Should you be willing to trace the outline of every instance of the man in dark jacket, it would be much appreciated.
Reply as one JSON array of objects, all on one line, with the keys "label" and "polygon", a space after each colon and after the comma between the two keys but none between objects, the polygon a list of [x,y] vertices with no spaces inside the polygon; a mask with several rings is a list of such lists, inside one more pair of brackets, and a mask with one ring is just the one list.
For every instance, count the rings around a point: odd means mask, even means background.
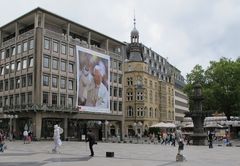
[{"label": "man in dark jacket", "polygon": [[89,147],[91,152],[90,156],[94,157],[92,156],[94,156],[93,145],[96,144],[96,141],[94,133],[90,130],[88,130],[87,135],[86,143],[87,142],[89,142]]}]

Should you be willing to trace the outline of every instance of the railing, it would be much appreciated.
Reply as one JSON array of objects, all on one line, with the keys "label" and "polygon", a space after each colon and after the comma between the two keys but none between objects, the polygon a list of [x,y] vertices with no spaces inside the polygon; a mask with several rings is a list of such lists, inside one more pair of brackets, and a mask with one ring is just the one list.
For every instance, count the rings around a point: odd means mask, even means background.
[{"label": "railing", "polygon": [[21,40],[27,38],[31,36],[33,36],[34,30],[35,29],[32,29],[18,36],[18,40]]},{"label": "railing", "polygon": [[67,40],[66,35],[65,34],[61,34],[47,29],[44,29],[44,34],[53,38],[61,40]]}]

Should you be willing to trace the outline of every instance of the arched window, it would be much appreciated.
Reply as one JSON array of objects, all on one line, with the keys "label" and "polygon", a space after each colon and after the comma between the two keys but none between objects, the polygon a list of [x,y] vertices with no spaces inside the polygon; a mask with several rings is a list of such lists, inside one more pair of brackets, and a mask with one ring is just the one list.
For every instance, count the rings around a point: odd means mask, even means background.
[{"label": "arched window", "polygon": [[153,110],[154,109],[150,108],[149,115],[150,119],[153,115]]},{"label": "arched window", "polygon": [[133,99],[133,93],[132,89],[127,89],[126,95],[127,99],[127,101],[132,101]]}]

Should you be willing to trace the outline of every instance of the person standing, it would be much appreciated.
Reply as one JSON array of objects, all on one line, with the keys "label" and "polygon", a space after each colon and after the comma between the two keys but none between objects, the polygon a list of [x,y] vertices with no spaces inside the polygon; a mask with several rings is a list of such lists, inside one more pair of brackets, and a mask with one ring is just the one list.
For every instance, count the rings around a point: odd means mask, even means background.
[{"label": "person standing", "polygon": [[89,142],[89,147],[91,154],[89,155],[93,157],[94,156],[93,145],[96,144],[96,140],[95,135],[90,129],[89,131],[88,129],[86,142]]},{"label": "person standing", "polygon": [[178,152],[176,157],[176,161],[184,161],[185,159],[185,158],[181,153],[181,152],[184,148],[183,137],[181,129],[181,127],[178,127],[175,133],[175,136],[179,146],[178,147]]},{"label": "person standing", "polygon": [[28,141],[28,131],[26,130],[25,129],[23,133],[24,139],[24,143],[25,145]]},{"label": "person standing", "polygon": [[213,148],[213,134],[210,130],[208,133],[208,136],[209,148]]},{"label": "person standing", "polygon": [[62,142],[60,138],[60,134],[64,133],[63,132],[63,129],[61,128],[56,124],[55,126],[54,124],[54,136],[53,134],[54,141],[54,149],[53,147],[52,152],[56,153],[57,152],[57,148],[59,148],[62,144]]}]

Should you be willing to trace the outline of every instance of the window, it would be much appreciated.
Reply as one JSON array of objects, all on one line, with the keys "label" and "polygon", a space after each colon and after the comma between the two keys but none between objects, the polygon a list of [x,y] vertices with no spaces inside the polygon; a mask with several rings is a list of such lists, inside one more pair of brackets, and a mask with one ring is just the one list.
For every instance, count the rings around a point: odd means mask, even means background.
[{"label": "window", "polygon": [[29,57],[28,60],[28,67],[33,67],[33,57]]},{"label": "window", "polygon": [[66,78],[63,78],[62,76],[61,80],[60,85],[61,83],[61,89],[66,89]]},{"label": "window", "polygon": [[27,45],[28,45],[27,41],[24,41],[23,46],[23,52],[26,52],[27,50]]},{"label": "window", "polygon": [[25,93],[22,93],[21,96],[21,103],[22,105],[26,104],[26,100]]},{"label": "window", "polygon": [[0,84],[0,92],[4,91],[3,90],[3,81],[1,79]]},{"label": "window", "polygon": [[122,75],[118,75],[118,83],[121,84],[122,84]]},{"label": "window", "polygon": [[65,106],[66,105],[65,100],[66,100],[66,96],[63,94],[61,94],[60,100],[60,104],[61,106]]},{"label": "window", "polygon": [[15,105],[20,105],[20,98],[19,94],[16,94],[15,97]]},{"label": "window", "polygon": [[19,71],[21,70],[21,61],[19,60],[17,60],[17,63],[16,70]]},{"label": "window", "polygon": [[28,99],[27,103],[29,104],[32,104],[32,92],[28,92],[27,96],[28,95],[27,101]]},{"label": "window", "polygon": [[43,75],[43,86],[49,86],[49,75]]},{"label": "window", "polygon": [[117,97],[117,87],[114,87],[114,97]]},{"label": "window", "polygon": [[16,55],[16,51],[15,46],[12,46],[11,49],[11,54],[12,56]]},{"label": "window", "polygon": [[32,74],[28,74],[27,78],[28,77],[28,79],[27,79],[28,81],[28,86],[32,86]]},{"label": "window", "polygon": [[112,68],[115,69],[117,68],[117,62],[115,61],[111,62],[113,63]]},{"label": "window", "polygon": [[17,47],[17,54],[21,54],[21,44],[18,44]]},{"label": "window", "polygon": [[4,75],[4,67],[1,66],[0,69],[0,75]]},{"label": "window", "polygon": [[128,101],[132,101],[133,99],[133,93],[131,92],[127,92],[127,99]]},{"label": "window", "polygon": [[57,88],[58,86],[58,76],[53,76],[52,79],[52,87]]},{"label": "window", "polygon": [[110,86],[110,96],[112,96],[112,86]]},{"label": "window", "polygon": [[10,90],[14,89],[14,78],[11,78],[10,81]]},{"label": "window", "polygon": [[32,38],[29,42],[29,48],[30,50],[33,49],[34,45],[34,40]]},{"label": "window", "polygon": [[69,107],[73,106],[73,96],[69,96],[68,99],[68,106],[71,106]]},{"label": "window", "polygon": [[44,49],[48,49],[49,51],[50,47],[50,39],[46,38],[44,38]]},{"label": "window", "polygon": [[9,105],[12,106],[13,106],[13,96],[11,94],[10,98],[10,102]]},{"label": "window", "polygon": [[60,61],[56,58],[55,57],[52,61],[52,67],[53,69],[58,70],[58,61]]},{"label": "window", "polygon": [[66,54],[66,45],[65,44],[61,44],[61,52],[62,54]]},{"label": "window", "polygon": [[122,63],[120,61],[118,64],[118,69],[121,70],[122,70]]},{"label": "window", "polygon": [[127,83],[128,85],[132,85],[133,83],[132,78],[128,77],[127,79]]},{"label": "window", "polygon": [[73,63],[69,63],[68,68],[69,73],[73,73],[74,67]]},{"label": "window", "polygon": [[1,51],[1,60],[4,60],[5,58],[5,51]]},{"label": "window", "polygon": [[117,111],[117,101],[114,101],[113,105],[114,103],[114,111]]},{"label": "window", "polygon": [[74,56],[74,48],[70,46],[69,49],[69,54],[70,56]]},{"label": "window", "polygon": [[122,97],[122,88],[119,88],[119,97]]},{"label": "window", "polygon": [[61,62],[61,71],[66,71],[66,62],[67,61],[63,60]]},{"label": "window", "polygon": [[1,100],[4,98],[0,97],[0,107],[4,106],[3,105],[3,101]]},{"label": "window", "polygon": [[9,64],[6,64],[5,70],[5,74],[9,74],[9,67],[10,69]]},{"label": "window", "polygon": [[22,68],[22,69],[26,69],[27,67],[27,59],[23,59]]},{"label": "window", "polygon": [[5,96],[4,99],[4,105],[9,105],[8,96]]},{"label": "window", "polygon": [[20,77],[16,77],[16,89],[20,88]]},{"label": "window", "polygon": [[69,80],[68,82],[68,86],[69,88],[67,89],[72,90],[73,90],[73,80]]},{"label": "window", "polygon": [[57,102],[58,98],[56,93],[53,93],[52,96],[52,105],[57,105]]},{"label": "window", "polygon": [[49,68],[50,66],[50,57],[46,55],[45,54],[43,62],[43,66],[46,68]]},{"label": "window", "polygon": [[15,63],[13,62],[11,62],[10,72],[13,73],[15,70]]},{"label": "window", "polygon": [[48,104],[48,98],[49,94],[47,92],[43,92],[43,104]]},{"label": "window", "polygon": [[58,51],[59,47],[58,49],[59,45],[58,47],[59,43],[57,41],[53,41],[53,52],[59,53],[58,52]]},{"label": "window", "polygon": [[118,74],[114,73],[113,78],[113,82],[116,83],[117,83],[117,75]]},{"label": "window", "polygon": [[119,101],[119,107],[118,111],[120,111],[121,113],[122,109],[122,103],[123,102]]},{"label": "window", "polygon": [[5,82],[5,91],[9,90],[8,89],[8,85],[9,87],[8,83],[8,79],[6,79]]},{"label": "window", "polygon": [[10,49],[8,47],[6,50],[6,58],[9,58],[10,54]]},{"label": "window", "polygon": [[133,109],[130,105],[128,108],[128,117],[132,117],[133,115]]},{"label": "window", "polygon": [[26,76],[23,76],[21,77],[22,81],[22,87],[26,87]]}]

